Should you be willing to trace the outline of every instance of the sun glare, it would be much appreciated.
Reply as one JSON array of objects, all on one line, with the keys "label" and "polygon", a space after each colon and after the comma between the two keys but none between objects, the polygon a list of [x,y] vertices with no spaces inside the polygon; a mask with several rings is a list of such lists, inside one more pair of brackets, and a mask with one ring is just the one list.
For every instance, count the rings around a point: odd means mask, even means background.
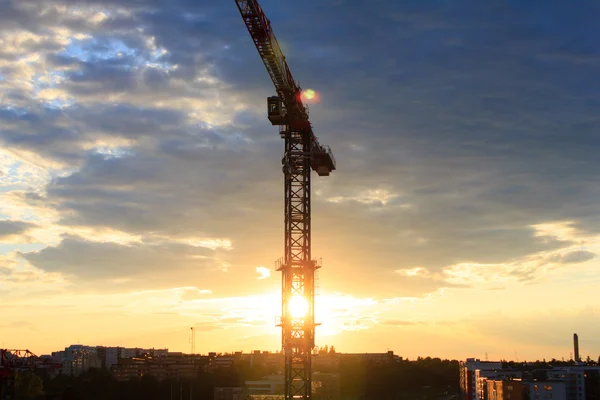
[{"label": "sun glare", "polygon": [[319,102],[319,93],[312,89],[306,89],[301,92],[301,99],[309,103],[315,103]]},{"label": "sun glare", "polygon": [[292,296],[288,304],[288,309],[293,319],[294,318],[300,318],[304,317],[308,314],[309,308],[309,304],[305,297],[299,296]]}]

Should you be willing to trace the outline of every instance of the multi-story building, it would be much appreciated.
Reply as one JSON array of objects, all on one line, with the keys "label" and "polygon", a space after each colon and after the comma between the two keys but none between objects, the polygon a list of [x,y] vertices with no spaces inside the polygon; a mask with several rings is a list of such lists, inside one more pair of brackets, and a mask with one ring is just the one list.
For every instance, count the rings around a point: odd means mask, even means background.
[{"label": "multi-story building", "polygon": [[550,380],[563,381],[566,386],[566,396],[567,400],[600,400],[600,367],[588,366],[575,366],[571,367],[557,367],[547,371],[547,378]]},{"label": "multi-story building", "polygon": [[245,381],[246,392],[250,399],[256,400],[259,397],[253,397],[253,396],[264,395],[284,395],[284,390],[285,384],[283,375],[271,375],[266,377],[261,380],[255,381]]},{"label": "multi-story building", "polygon": [[460,362],[459,369],[460,367],[460,395],[461,400],[478,400],[476,376],[475,374],[477,370],[484,371],[495,371],[502,370],[502,362],[493,362],[483,361],[473,358],[467,358],[465,362]]},{"label": "multi-story building", "polygon": [[565,382],[561,381],[535,381],[531,382],[525,382],[524,384],[526,399],[529,400],[567,400]]},{"label": "multi-story building", "polygon": [[209,366],[211,369],[226,368],[230,368],[234,366],[235,364],[235,359],[233,356],[225,355],[220,355],[215,358],[210,360],[210,362]]},{"label": "multi-story building", "polygon": [[[258,381],[245,381],[247,399],[254,400],[276,400],[283,397],[285,384],[283,375],[270,375]],[[341,382],[339,373],[326,373],[314,372],[312,375],[312,400],[341,400]]]},{"label": "multi-story building", "polygon": [[321,354],[313,355],[312,360],[312,366],[313,370],[318,371],[324,370],[327,371],[335,371],[339,370],[340,362],[340,353],[329,353],[327,354]]},{"label": "multi-story building", "polygon": [[119,360],[147,355],[154,357],[166,356],[168,353],[168,349],[153,349],[131,348],[96,346],[87,346],[78,344],[69,346],[65,350],[51,353],[53,360],[62,364],[62,368],[61,372],[64,374],[77,376],[91,368],[105,368],[109,370],[115,365],[118,364]]},{"label": "multi-story building", "polygon": [[312,400],[341,400],[341,388],[340,373],[326,373],[314,372],[312,375]]},{"label": "multi-story building", "polygon": [[574,368],[568,367],[557,367],[547,371],[547,379],[561,381],[565,383],[566,397],[567,400],[585,400],[585,390],[584,371],[579,367]]},{"label": "multi-story building", "polygon": [[104,355],[104,367],[109,370],[110,370],[112,366],[117,364],[120,357],[120,348],[118,347],[105,347],[104,349],[103,347]]},{"label": "multi-story building", "polygon": [[101,362],[96,347],[80,345],[78,344],[67,347],[64,351],[54,352],[51,354],[55,362],[62,364],[61,373],[70,376],[79,376],[84,372],[91,368],[101,368]]},{"label": "multi-story building", "polygon": [[138,357],[140,352],[138,349],[134,348],[120,348],[118,349],[119,353],[119,358],[127,359],[128,358]]},{"label": "multi-story building", "polygon": [[460,364],[461,398],[465,400],[488,400],[511,399],[544,400],[548,399],[557,400],[600,400],[600,367],[596,366],[577,365],[556,367],[546,370],[540,369],[526,372],[526,382],[521,372],[508,369],[502,369],[500,363],[491,363],[473,359],[468,359]]},{"label": "multi-story building", "polygon": [[234,356],[234,358],[249,362],[251,368],[257,365],[262,365],[272,370],[279,370],[279,371],[283,369],[283,355],[280,353],[274,353],[267,351],[256,350],[248,354],[236,353]]},{"label": "multi-story building", "polygon": [[522,381],[518,380],[502,379],[488,379],[486,383],[487,387],[485,400],[523,400],[523,390],[524,392]]},{"label": "multi-story building", "polygon": [[140,378],[145,375],[153,376],[160,380],[167,379],[194,378],[198,374],[200,370],[205,370],[209,361],[207,356],[195,355],[190,355],[178,353],[169,353],[165,356],[159,357],[152,357],[148,356],[142,357],[134,357],[126,359],[120,359],[118,363],[112,366],[111,371],[113,375],[117,380],[126,381],[131,379]]},{"label": "multi-story building", "polygon": [[333,353],[337,357],[340,362],[355,361],[360,361],[369,363],[374,364],[383,364],[396,363],[402,361],[402,357],[395,355],[393,351],[388,351],[385,353]]},{"label": "multi-story building", "polygon": [[600,368],[587,368],[584,373],[584,382],[586,394],[586,400],[600,400]]},{"label": "multi-story building", "polygon": [[486,400],[487,398],[488,380],[518,379],[522,379],[522,375],[523,375],[521,371],[507,370],[484,370],[477,369],[475,372],[475,378],[474,378],[476,394],[476,400]]}]

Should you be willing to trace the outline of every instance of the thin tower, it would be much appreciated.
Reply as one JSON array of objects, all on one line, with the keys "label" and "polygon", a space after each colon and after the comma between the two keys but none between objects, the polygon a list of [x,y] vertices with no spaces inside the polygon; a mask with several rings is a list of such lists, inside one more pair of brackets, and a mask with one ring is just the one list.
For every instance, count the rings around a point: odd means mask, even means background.
[{"label": "thin tower", "polygon": [[576,333],[575,332],[573,336],[574,354],[574,360],[575,362],[579,362],[580,360],[579,349],[578,334]]},{"label": "thin tower", "polygon": [[195,328],[193,327],[191,327],[191,353],[192,355],[195,354]]}]

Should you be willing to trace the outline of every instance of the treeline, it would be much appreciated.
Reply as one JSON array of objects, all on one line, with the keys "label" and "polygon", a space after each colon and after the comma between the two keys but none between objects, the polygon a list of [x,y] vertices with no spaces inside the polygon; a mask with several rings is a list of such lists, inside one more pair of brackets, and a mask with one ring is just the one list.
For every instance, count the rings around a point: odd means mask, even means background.
[{"label": "treeline", "polygon": [[[150,375],[124,382],[116,381],[108,371],[101,369],[91,369],[77,377],[59,375],[53,378],[21,375],[17,400],[133,400],[137,399],[156,400],[176,399],[181,400],[213,400],[214,387],[242,387],[247,380],[257,380],[268,374],[277,372],[260,364],[252,366],[241,364],[234,368],[224,368],[210,372],[202,371],[193,379],[167,380],[160,381]],[[383,364],[373,364],[351,361],[341,363],[339,370],[343,400],[371,400],[434,399],[445,393],[447,398],[458,392],[459,381],[458,362],[436,358],[420,358],[414,361],[403,360],[397,363]],[[334,372],[323,370],[319,372]]]},{"label": "treeline", "polygon": [[543,359],[530,362],[525,361],[521,362],[509,361],[505,360],[501,360],[503,368],[510,368],[520,370],[549,369],[556,367],[566,367],[579,365],[594,366],[600,366],[600,356],[597,361],[593,360],[588,356],[585,361],[580,362],[579,364],[572,360],[558,360],[554,358],[550,360]]},{"label": "treeline", "polygon": [[397,363],[389,364],[368,364],[357,362],[347,362],[340,366],[342,394],[342,399],[371,400],[369,399],[389,400],[451,398],[458,394],[460,382],[459,377],[459,366],[458,361],[426,357],[428,358],[419,358],[415,361],[403,360]]},{"label": "treeline", "polygon": [[243,381],[238,370],[231,368],[218,370],[211,372],[200,371],[194,379],[168,379],[160,381],[152,376],[146,375],[138,379],[132,379],[126,382],[118,381],[105,369],[92,369],[77,377],[59,375],[51,379],[44,379],[44,397],[27,397],[22,400],[137,400],[165,400],[169,399],[186,400],[213,400],[214,387],[233,387],[240,386]]}]

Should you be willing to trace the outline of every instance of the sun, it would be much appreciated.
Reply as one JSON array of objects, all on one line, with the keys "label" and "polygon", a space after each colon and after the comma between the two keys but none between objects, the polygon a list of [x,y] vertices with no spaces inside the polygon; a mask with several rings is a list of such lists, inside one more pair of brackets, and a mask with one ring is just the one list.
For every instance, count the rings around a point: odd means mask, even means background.
[{"label": "sun", "polygon": [[288,310],[293,318],[302,318],[308,315],[309,308],[309,304],[305,297],[297,295],[291,297],[288,303]]}]

